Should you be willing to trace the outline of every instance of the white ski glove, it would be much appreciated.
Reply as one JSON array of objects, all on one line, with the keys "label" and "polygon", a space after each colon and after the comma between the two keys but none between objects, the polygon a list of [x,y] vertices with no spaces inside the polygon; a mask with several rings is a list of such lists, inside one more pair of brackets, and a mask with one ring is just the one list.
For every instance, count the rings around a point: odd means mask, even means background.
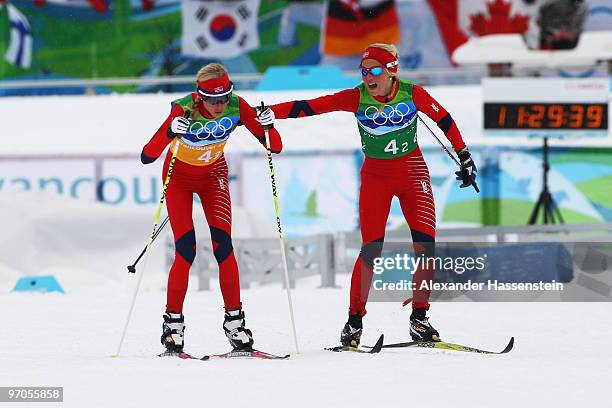
[{"label": "white ski glove", "polygon": [[268,107],[266,107],[262,112],[259,108],[258,111],[256,119],[263,127],[271,128],[274,127],[275,115],[273,110],[272,110]]},{"label": "white ski glove", "polygon": [[186,118],[182,116],[179,116],[174,118],[171,123],[170,130],[174,138],[178,135],[182,135],[186,134],[190,124],[189,119]]}]

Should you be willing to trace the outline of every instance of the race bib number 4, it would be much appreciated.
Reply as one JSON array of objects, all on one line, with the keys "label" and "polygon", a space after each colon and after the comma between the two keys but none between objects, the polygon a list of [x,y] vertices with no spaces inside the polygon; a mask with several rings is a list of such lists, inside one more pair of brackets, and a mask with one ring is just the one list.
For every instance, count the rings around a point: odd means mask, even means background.
[{"label": "race bib number 4", "polygon": [[178,152],[177,157],[182,162],[196,166],[205,166],[213,163],[222,156],[226,141],[222,142],[204,146],[199,146],[197,147],[181,144]]}]

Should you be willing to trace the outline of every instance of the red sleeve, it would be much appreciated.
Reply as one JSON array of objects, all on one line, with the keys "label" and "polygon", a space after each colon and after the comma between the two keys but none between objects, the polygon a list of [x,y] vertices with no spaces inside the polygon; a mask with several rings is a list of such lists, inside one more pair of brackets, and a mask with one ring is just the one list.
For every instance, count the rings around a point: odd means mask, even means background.
[{"label": "red sleeve", "polygon": [[167,136],[167,131],[172,121],[175,117],[183,115],[183,110],[181,106],[177,104],[174,104],[169,115],[150,140],[144,147],[141,154],[141,161],[145,164],[154,162],[162,153],[166,147],[173,139]]},{"label": "red sleeve", "polygon": [[413,84],[413,100],[418,111],[422,112],[435,121],[452,145],[454,150],[457,152],[466,146],[462,136],[456,124],[449,113],[430,95],[421,87]]},{"label": "red sleeve", "polygon": [[[256,119],[256,112],[243,98],[239,97],[240,120],[251,133],[258,139],[261,144],[265,147],[265,133],[263,127]],[[279,132],[274,128],[270,128],[268,132],[269,134],[271,151],[275,153],[280,153],[282,149],[282,141]]]},{"label": "red sleeve", "polygon": [[296,118],[316,115],[336,111],[356,112],[359,104],[359,91],[356,87],[335,93],[308,100],[298,100],[272,105],[269,107],[274,111],[276,118],[282,119],[291,118]]}]

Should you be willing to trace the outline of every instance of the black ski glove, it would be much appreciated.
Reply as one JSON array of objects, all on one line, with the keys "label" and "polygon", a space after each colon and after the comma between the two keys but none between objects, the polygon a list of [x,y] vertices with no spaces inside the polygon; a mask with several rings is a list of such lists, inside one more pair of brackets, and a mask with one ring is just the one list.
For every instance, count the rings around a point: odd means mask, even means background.
[{"label": "black ski glove", "polygon": [[459,151],[458,155],[460,162],[460,170],[455,172],[456,176],[456,179],[462,181],[460,188],[464,188],[466,187],[473,186],[477,193],[479,189],[476,183],[477,169],[471,157],[471,154],[466,146]]}]

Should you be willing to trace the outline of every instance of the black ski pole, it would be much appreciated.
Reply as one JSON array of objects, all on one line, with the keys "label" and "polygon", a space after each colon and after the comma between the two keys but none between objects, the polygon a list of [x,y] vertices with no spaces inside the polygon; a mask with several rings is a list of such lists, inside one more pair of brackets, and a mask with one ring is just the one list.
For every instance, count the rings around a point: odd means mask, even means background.
[{"label": "black ski pole", "polygon": [[[443,143],[435,134],[427,124],[427,123],[423,121],[421,117],[417,114],[417,118],[423,123],[432,136],[433,136],[443,149],[454,162],[461,168],[461,164],[447,148]],[[480,191],[474,179],[473,184],[472,184],[477,193],[481,192]]]},{"label": "black ski pole", "polygon": [[[180,140],[177,140],[173,152],[164,183],[162,192],[162,196],[158,205],[157,211],[154,224],[149,241],[134,263],[127,266],[128,273],[135,273],[135,266],[147,251],[152,243],[168,221],[170,217],[166,216],[166,217],[161,225],[156,229],[166,195],[167,189],[174,166],[174,165],[180,144]],[[184,118],[189,118],[191,113],[189,110],[186,110],[183,115]],[[177,138],[180,139],[180,134]],[[121,342],[119,348],[121,348]]]},{"label": "black ski pole", "polygon": [[[147,250],[147,246],[145,246],[140,254],[132,265],[127,265],[128,273],[135,273],[136,271],[135,267],[139,261],[143,256]],[[154,241],[161,231],[165,226],[169,220],[169,219],[168,215],[166,217],[160,226],[155,232],[152,238],[152,242]]]}]

